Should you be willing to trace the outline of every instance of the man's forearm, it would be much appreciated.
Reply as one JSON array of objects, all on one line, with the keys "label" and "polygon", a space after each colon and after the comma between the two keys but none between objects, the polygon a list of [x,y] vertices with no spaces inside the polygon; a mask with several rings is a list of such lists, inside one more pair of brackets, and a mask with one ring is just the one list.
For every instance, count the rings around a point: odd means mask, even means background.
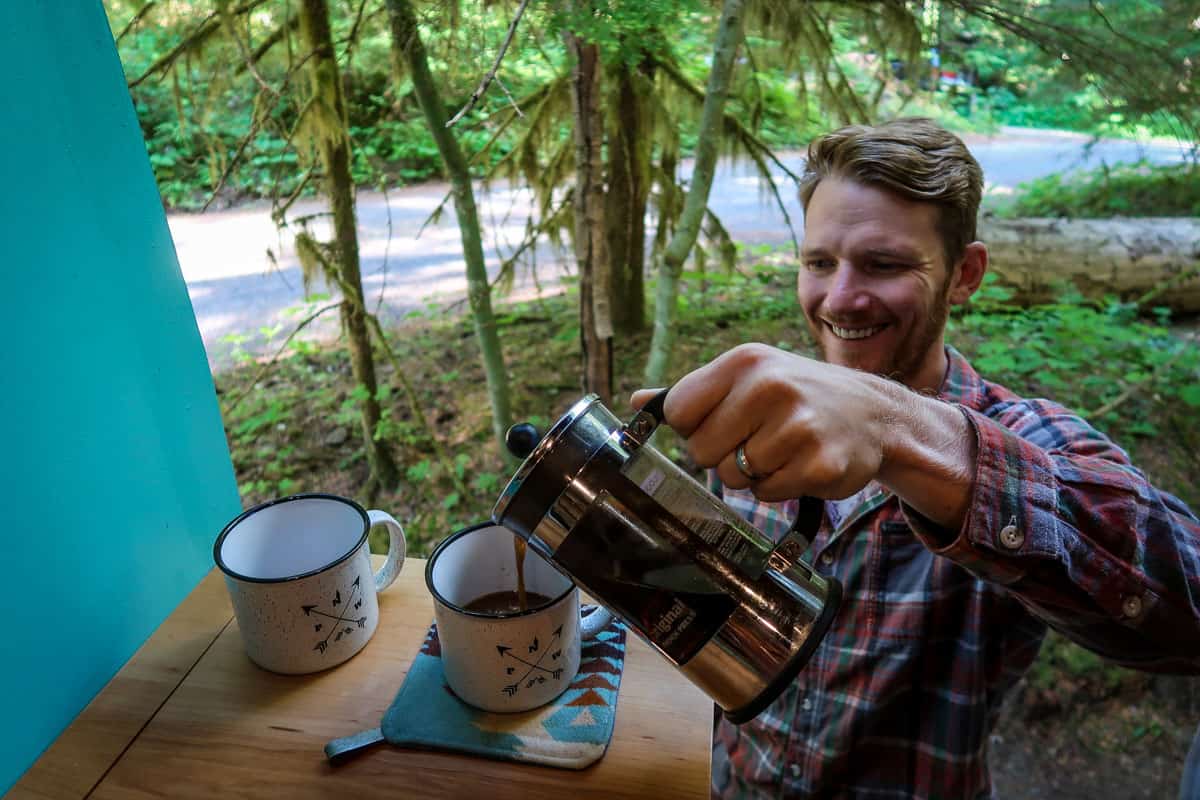
[{"label": "man's forearm", "polygon": [[977,446],[975,433],[959,408],[936,399],[916,394],[897,384],[881,380],[886,409],[883,461],[878,480],[907,504],[953,537],[962,528],[970,498],[976,468]]}]

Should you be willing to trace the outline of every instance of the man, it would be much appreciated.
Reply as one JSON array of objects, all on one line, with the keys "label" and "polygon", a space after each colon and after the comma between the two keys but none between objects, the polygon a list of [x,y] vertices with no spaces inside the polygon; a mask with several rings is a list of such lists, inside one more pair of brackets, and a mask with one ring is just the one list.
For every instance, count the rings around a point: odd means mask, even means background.
[{"label": "man", "polygon": [[986,743],[1002,699],[1035,658],[1048,625],[1104,657],[1143,670],[1200,672],[1200,522],[1180,501],[1152,487],[1123,451],[1077,416],[1049,401],[1024,399],[982,378],[942,338],[950,306],[966,302],[980,285],[989,263],[986,246],[975,240],[983,172],[959,139],[926,119],[834,131],[811,144],[801,190],[806,222],[798,298],[825,363],[759,345],[739,346],[678,381],[667,398],[664,414],[700,465],[714,468],[726,501],[768,534],[782,536],[798,496],[826,497],[825,520],[807,556],[819,572],[840,579],[846,595],[839,615],[800,677],[759,718],[739,727],[722,720],[714,739],[713,790],[722,797],[991,798]]}]

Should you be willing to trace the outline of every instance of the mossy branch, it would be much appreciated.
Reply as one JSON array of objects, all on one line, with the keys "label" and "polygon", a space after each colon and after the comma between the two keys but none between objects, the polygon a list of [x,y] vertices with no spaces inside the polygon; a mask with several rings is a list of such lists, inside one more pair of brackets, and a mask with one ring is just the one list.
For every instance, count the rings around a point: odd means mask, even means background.
[{"label": "mossy branch", "polygon": [[[133,89],[155,74],[170,68],[180,57],[202,48],[221,28],[219,17],[220,12],[212,12],[173,48],[153,62],[150,67],[137,78],[127,83],[129,89]],[[267,0],[248,0],[230,11],[233,15],[243,14],[263,4]]]},{"label": "mossy branch", "polygon": [[[392,365],[395,375],[401,386],[413,416],[432,444],[436,459],[462,497],[469,495],[469,489],[454,469],[445,449],[425,415],[414,387],[408,378],[377,317],[364,308],[358,308],[370,327],[375,334],[380,346]],[[320,247],[314,247],[312,251],[313,257],[321,263],[327,278],[332,279],[339,287],[343,296],[342,302],[354,304],[358,302],[358,298],[339,273],[328,260]]]},{"label": "mossy branch", "polygon": [[504,40],[493,65],[462,109],[445,123],[445,127],[450,128],[474,108],[493,80],[494,80],[508,48],[511,43],[520,20],[529,4],[529,0],[522,0],[511,22]]},{"label": "mossy branch", "polygon": [[118,45],[157,4],[157,0],[150,0],[140,8],[115,38],[115,43]]},{"label": "mossy branch", "polygon": [[[799,246],[793,224],[776,182],[772,176],[766,162],[767,158],[795,183],[799,183],[799,177],[782,162],[769,146],[744,125],[740,119],[729,112],[724,112],[724,125],[726,130],[732,133],[755,164],[760,176],[767,184],[785,221],[797,256],[799,252]],[[672,63],[663,61],[655,63],[671,81],[690,95],[702,102],[704,97],[704,90],[694,84]]]}]

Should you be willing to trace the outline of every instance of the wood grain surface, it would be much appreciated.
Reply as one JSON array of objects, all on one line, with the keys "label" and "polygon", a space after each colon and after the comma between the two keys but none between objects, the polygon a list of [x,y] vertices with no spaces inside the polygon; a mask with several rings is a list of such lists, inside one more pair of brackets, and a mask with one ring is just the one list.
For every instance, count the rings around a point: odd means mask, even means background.
[{"label": "wood grain surface", "polygon": [[[423,578],[424,560],[408,559],[397,582],[380,596],[380,625],[372,641],[355,657],[330,671],[306,676],[280,676],[255,667],[244,654],[236,622],[216,627],[214,619],[231,614],[219,576],[211,574],[129,664],[14,789],[17,797],[83,797],[107,798],[404,797],[502,800],[506,798],[655,798],[661,800],[708,797],[712,703],[639,639],[629,635],[625,670],[618,698],[614,738],[604,758],[586,769],[575,771],[379,745],[335,768],[328,765],[322,751],[327,741],[377,726],[400,685],[434,614]],[[134,672],[158,674],[147,665],[164,663],[166,649],[183,651],[182,641],[198,645],[207,631],[211,645],[190,663],[190,673],[155,703],[126,672],[143,660]],[[219,601],[210,596],[213,582],[221,589]],[[150,682],[160,694],[170,681]]]},{"label": "wood grain surface", "polygon": [[[215,570],[209,573],[131,658],[117,674],[13,786],[6,798],[74,798],[86,796],[138,735],[232,619],[232,609],[222,575]],[[62,657],[86,657],[86,653],[63,653]]]}]

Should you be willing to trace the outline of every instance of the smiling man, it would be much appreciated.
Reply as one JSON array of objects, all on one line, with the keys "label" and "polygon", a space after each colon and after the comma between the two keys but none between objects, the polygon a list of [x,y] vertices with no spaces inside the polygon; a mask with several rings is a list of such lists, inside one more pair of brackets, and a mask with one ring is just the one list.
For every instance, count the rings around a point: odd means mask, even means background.
[{"label": "smiling man", "polygon": [[[700,465],[712,468],[724,500],[771,536],[782,536],[801,496],[825,497],[825,520],[806,557],[818,571],[842,581],[845,599],[839,615],[800,677],[760,717],[739,727],[722,720],[714,737],[713,792],[720,797],[991,798],[987,740],[1003,697],[1034,660],[1048,625],[1104,657],[1143,670],[1200,672],[1200,523],[1181,501],[1152,487],[1121,449],[1069,410],[1044,399],[1025,399],[981,377],[942,337],[950,306],[966,302],[979,286],[989,264],[986,246],[976,240],[976,217],[983,184],[982,170],[959,139],[928,120],[910,119],[832,132],[811,144],[801,190],[806,225],[798,297],[824,362],[759,345],[741,345],[681,379],[668,395],[664,413]],[[635,406],[652,396],[639,391]]]}]

